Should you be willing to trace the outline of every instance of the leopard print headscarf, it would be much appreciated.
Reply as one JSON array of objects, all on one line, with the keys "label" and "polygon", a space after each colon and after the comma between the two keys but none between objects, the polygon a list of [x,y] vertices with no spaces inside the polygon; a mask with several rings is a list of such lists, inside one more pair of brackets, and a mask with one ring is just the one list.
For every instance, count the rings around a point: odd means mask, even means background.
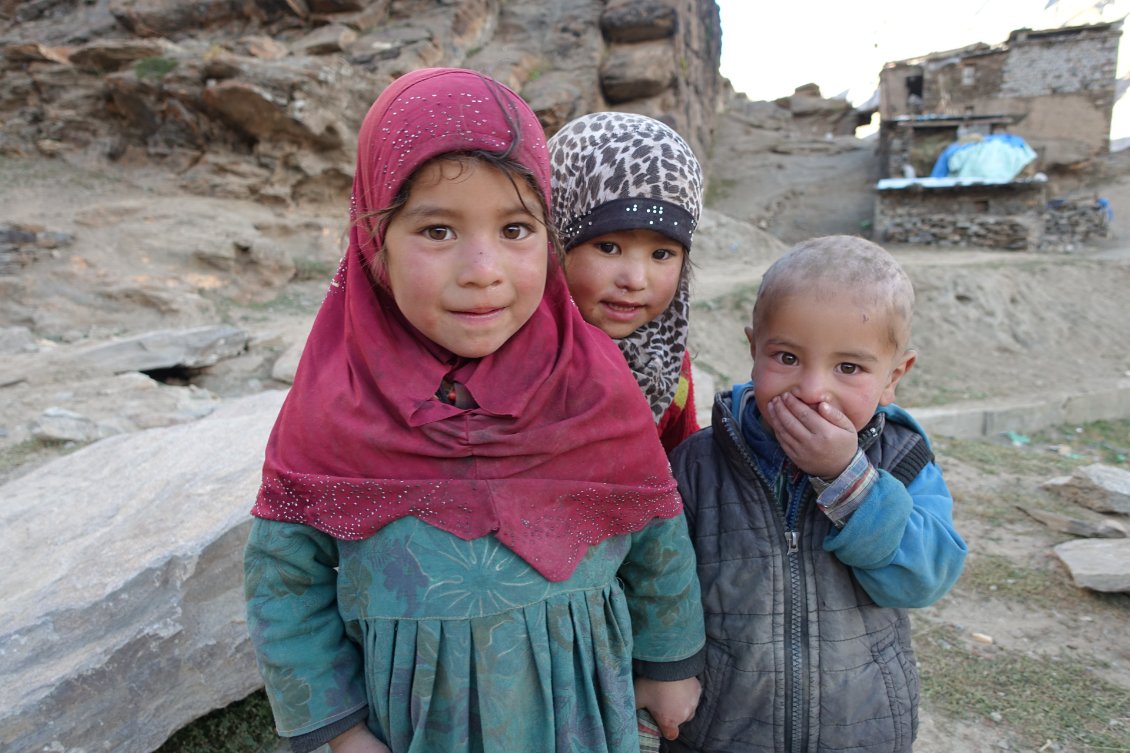
[{"label": "leopard print headscarf", "polygon": [[[700,216],[704,182],[701,166],[686,141],[664,123],[642,115],[617,112],[598,112],[572,120],[547,142],[552,168],[553,216],[565,252],[584,241],[616,230],[653,229],[682,244],[689,253],[693,233]],[[617,342],[650,405],[657,423],[674,398],[687,342],[689,305],[688,264],[684,266],[676,295],[664,313]]]}]

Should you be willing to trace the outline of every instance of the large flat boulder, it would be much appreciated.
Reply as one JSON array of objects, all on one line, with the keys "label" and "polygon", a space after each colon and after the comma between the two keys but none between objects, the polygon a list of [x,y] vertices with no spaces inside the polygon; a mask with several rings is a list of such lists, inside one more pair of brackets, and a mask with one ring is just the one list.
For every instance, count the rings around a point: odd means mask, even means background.
[{"label": "large flat boulder", "polygon": [[1130,471],[1120,468],[1099,463],[1095,463],[1075,469],[1070,476],[1054,478],[1044,483],[1041,487],[1068,501],[1101,513],[1115,513],[1123,515],[1130,515]]},{"label": "large flat boulder", "polygon": [[1053,549],[1056,555],[1068,569],[1075,584],[1080,587],[1102,592],[1123,592],[1130,593],[1130,539],[1098,540],[1083,539],[1067,541],[1058,545]]},{"label": "large flat boulder", "polygon": [[226,403],[198,422],[109,437],[0,486],[0,547],[8,564],[0,570],[0,666],[0,750],[12,752],[102,750],[124,753],[149,753],[184,724],[249,694],[261,685],[247,633],[242,592],[242,553],[250,522],[249,511],[259,484],[265,443],[285,393],[273,390]]}]

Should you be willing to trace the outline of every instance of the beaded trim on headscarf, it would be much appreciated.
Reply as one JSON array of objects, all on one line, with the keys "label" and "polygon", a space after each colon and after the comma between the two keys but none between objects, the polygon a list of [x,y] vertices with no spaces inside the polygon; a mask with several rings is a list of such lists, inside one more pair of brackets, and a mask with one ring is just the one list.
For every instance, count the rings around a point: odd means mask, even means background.
[{"label": "beaded trim on headscarf", "polygon": [[[616,230],[653,229],[690,248],[690,241],[700,216],[704,182],[701,167],[687,142],[668,126],[652,118],[632,113],[600,112],[580,117],[569,123],[549,140],[555,223],[566,251],[585,241]],[[663,314],[617,342],[650,405],[657,423],[671,403],[676,391],[688,334],[689,286],[684,273],[673,301]]]}]

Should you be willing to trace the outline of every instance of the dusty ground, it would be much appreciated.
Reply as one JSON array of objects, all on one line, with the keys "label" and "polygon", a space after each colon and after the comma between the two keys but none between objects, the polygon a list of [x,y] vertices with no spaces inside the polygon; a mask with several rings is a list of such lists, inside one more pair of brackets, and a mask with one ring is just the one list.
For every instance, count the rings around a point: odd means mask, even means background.
[{"label": "dusty ground", "polygon": [[[243,327],[253,336],[248,354],[197,375],[193,382],[224,397],[281,385],[270,380],[270,365],[288,345],[302,341],[339,253],[343,215],[338,207],[307,207],[283,211],[250,204],[179,195],[160,174],[0,158],[0,222],[31,224],[74,235],[74,244],[43,253],[0,278],[0,327],[27,326],[38,339],[40,354],[152,329],[228,322]],[[955,249],[893,248],[913,275],[920,295],[914,337],[922,355],[899,400],[908,406],[1108,385],[1130,375],[1130,304],[1130,171],[1114,156],[1100,182],[1085,187],[1111,199],[1116,221],[1111,239],[1073,254],[1052,255]],[[939,453],[957,501],[957,523],[971,547],[970,569],[953,593],[936,606],[916,614],[926,682],[956,650],[972,667],[1014,667],[1021,658],[1040,668],[1065,667],[1085,679],[1130,694],[1130,598],[1098,598],[1074,588],[1050,548],[1068,536],[1052,533],[1016,509],[1016,503],[1050,504],[1037,485],[1062,471],[1061,456],[1040,447],[1003,449],[1015,453],[985,462],[969,443],[939,441]],[[844,166],[867,164],[867,145],[846,151],[830,174],[830,159],[772,157],[774,181],[761,181],[767,157],[752,147],[745,157],[721,149],[713,156],[719,188],[711,206],[776,233],[718,219],[712,225],[713,240],[699,245],[692,350],[699,368],[720,386],[744,379],[749,367],[742,332],[759,272],[789,242],[812,233],[858,231],[866,217],[868,176]],[[1095,748],[1069,724],[1034,741],[1031,724],[1010,706],[1028,680],[1001,670],[1004,688],[984,685],[988,701],[959,701],[959,709],[931,697],[925,701],[919,751],[1130,750],[1130,701],[1107,721],[1108,733]],[[0,481],[27,472],[66,448],[38,446],[28,440],[26,422],[52,404],[93,412],[115,410],[103,394],[83,392],[83,374],[58,369],[57,362],[10,354],[3,358],[31,377],[0,384]],[[284,283],[265,266],[226,269],[201,263],[194,251],[244,233],[289,246],[302,269],[298,279]],[[1048,716],[1064,702],[1048,696]],[[968,686],[985,682],[978,673]]]}]

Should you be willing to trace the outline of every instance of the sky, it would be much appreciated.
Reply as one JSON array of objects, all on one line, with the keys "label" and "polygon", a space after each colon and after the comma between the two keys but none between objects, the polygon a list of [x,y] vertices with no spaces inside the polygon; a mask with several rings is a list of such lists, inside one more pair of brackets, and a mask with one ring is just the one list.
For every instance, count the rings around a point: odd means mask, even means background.
[{"label": "sky", "polygon": [[[844,96],[854,105],[862,105],[875,93],[882,64],[979,43],[995,44],[1006,41],[1010,32],[1025,27],[1037,30],[1119,20],[1130,14],[1130,0],[949,0],[944,3],[926,3],[915,0],[717,0],[722,26],[721,72],[738,92],[744,92],[753,100],[771,100],[790,95],[800,85],[816,82],[825,98]],[[1120,77],[1130,73],[1130,44],[1130,24],[1125,25],[1117,72]],[[1130,135],[1130,117],[1123,117],[1116,106],[1115,122],[1127,121],[1126,135]]]}]

